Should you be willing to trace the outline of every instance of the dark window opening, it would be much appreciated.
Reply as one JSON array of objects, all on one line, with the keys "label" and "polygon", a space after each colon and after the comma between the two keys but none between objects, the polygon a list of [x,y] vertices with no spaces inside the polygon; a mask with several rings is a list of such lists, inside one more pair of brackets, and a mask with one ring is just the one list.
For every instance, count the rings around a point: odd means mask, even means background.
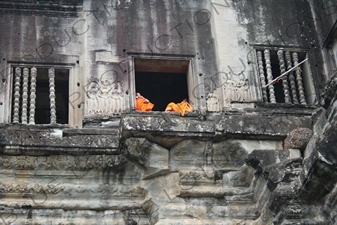
[{"label": "dark window opening", "polygon": [[[49,83],[48,68],[37,68],[36,77],[35,105],[35,110],[34,119],[35,124],[50,124],[51,120],[50,117],[51,115],[50,110]],[[56,123],[61,124],[68,124],[69,106],[69,69],[55,69],[55,92],[56,114]],[[18,87],[19,89],[19,101],[18,99],[19,106],[18,111],[19,123],[22,123],[23,92],[24,88],[23,74],[24,68],[20,66],[21,72],[20,83]],[[26,108],[27,118],[27,123],[29,122],[31,101],[30,97],[31,95],[31,68],[28,68],[27,95],[27,104]],[[12,114],[14,118],[15,80],[15,68],[13,68],[13,76],[12,110]]]},{"label": "dark window opening", "polygon": [[[270,50],[270,61],[273,79],[274,79],[281,75],[280,66],[280,62],[277,55],[277,51],[273,50]],[[275,98],[277,103],[285,103],[285,99],[283,85],[281,79],[273,84]],[[297,52],[298,56],[298,63],[299,63],[304,60],[306,56],[306,52]],[[269,82],[267,78],[267,72],[265,60],[264,55],[263,57],[263,66],[265,77],[265,83],[268,84]],[[289,91],[289,95],[291,99],[293,98],[291,89],[290,84],[289,76],[289,72],[286,76],[288,83]],[[296,81],[296,77],[295,70],[291,72],[293,73],[295,84],[297,96],[298,98],[298,85]],[[301,72],[301,76],[304,83],[306,78],[307,75],[302,73],[302,70]],[[266,90],[268,98],[269,100],[270,98],[269,87]],[[286,62],[286,58],[284,56],[285,66],[285,71],[287,71],[288,70]],[[291,57],[291,67],[293,67],[294,66],[293,57]],[[299,67],[302,68],[303,64]],[[263,50],[260,51],[263,53]]]},{"label": "dark window opening", "polygon": [[185,99],[188,100],[188,90],[187,73],[188,69],[189,61],[175,60],[145,60],[135,59],[135,74],[136,92],[138,92],[147,99],[154,104],[153,111],[164,111],[167,105],[171,102],[179,103]]},{"label": "dark window opening", "polygon": [[[37,124],[50,124],[50,106],[49,89],[49,85],[48,68],[39,68],[37,71],[36,94],[36,99],[35,122]],[[67,124],[68,122],[69,106],[68,102],[69,94],[69,70],[63,69],[55,69],[55,86],[56,116],[56,120],[58,124]]]},{"label": "dark window opening", "polygon": [[136,92],[138,92],[154,104],[153,111],[164,111],[168,103],[173,102],[178,103],[185,99],[188,99],[187,84],[187,79],[186,74],[180,73],[165,73],[143,72],[136,72]]},{"label": "dark window opening", "polygon": [[[279,63],[278,58],[276,51],[270,51],[271,60],[271,64],[273,79],[281,75]],[[285,99],[282,82],[280,81],[274,83],[274,89],[276,101],[278,103],[285,103]],[[267,90],[268,96],[269,94],[269,90]]]}]

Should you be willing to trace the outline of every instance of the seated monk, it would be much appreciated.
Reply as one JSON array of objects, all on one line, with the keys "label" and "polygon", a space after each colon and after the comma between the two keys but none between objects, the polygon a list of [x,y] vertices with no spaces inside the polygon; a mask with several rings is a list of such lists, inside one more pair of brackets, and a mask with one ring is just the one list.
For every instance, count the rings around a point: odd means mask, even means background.
[{"label": "seated monk", "polygon": [[137,93],[136,96],[136,110],[143,111],[151,111],[154,106],[154,104],[149,101],[149,100],[145,98],[139,93]]},{"label": "seated monk", "polygon": [[180,103],[174,103],[172,102],[168,104],[165,110],[165,112],[180,112],[180,115],[183,116],[185,115],[185,112],[193,112],[193,109],[191,105],[185,99]]}]

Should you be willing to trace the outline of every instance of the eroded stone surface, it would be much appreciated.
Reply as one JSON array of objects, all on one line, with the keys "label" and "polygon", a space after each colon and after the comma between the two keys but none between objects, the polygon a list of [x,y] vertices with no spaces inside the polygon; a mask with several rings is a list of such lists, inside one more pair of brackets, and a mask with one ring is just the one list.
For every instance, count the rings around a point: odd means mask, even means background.
[{"label": "eroded stone surface", "polygon": [[308,128],[299,128],[290,132],[286,139],[284,141],[284,148],[287,149],[299,149],[302,151],[304,150],[309,141],[313,134],[312,130]]},{"label": "eroded stone surface", "polygon": [[144,138],[130,138],[126,140],[124,150],[124,154],[132,160],[134,160],[140,165],[145,167],[144,179],[148,178],[152,176],[157,176],[160,174],[168,173],[169,165],[169,151],[166,149],[156,144],[152,143],[148,141]]},{"label": "eroded stone surface", "polygon": [[[33,127],[18,125],[12,126],[3,126],[0,130],[0,146],[7,146],[15,146],[13,149],[18,153],[26,151],[24,150],[41,150],[43,151],[46,146],[51,150],[58,151],[62,151],[75,149],[86,147],[84,148],[101,149],[113,152],[117,149],[119,142],[119,138],[118,131],[115,129],[105,130],[107,131],[91,130],[74,133],[67,133],[64,127],[51,128],[45,127]],[[56,131],[59,134],[55,135]],[[23,148],[19,146],[26,146]]]},{"label": "eroded stone surface", "polygon": [[[330,207],[335,204],[331,202],[332,197],[337,185],[337,181],[335,178],[336,165],[335,160],[335,150],[327,146],[333,145],[336,139],[335,125],[335,121],[327,119],[336,117],[336,110],[331,109],[329,115],[321,114],[320,117],[328,116],[325,118],[320,118],[315,120],[317,124],[315,125],[320,127],[310,141],[307,147],[307,156],[303,161],[302,158],[286,159],[277,162],[274,157],[270,157],[270,153],[266,154],[261,151],[254,151],[247,159],[247,163],[259,171],[261,175],[257,180],[255,190],[255,196],[257,196],[258,204],[264,209],[259,217],[253,224],[290,224],[299,221],[306,223],[320,224],[333,223],[336,217],[335,210]],[[326,211],[331,209],[331,214]],[[324,127],[321,123],[325,123]]]},{"label": "eroded stone surface", "polygon": [[280,162],[285,160],[289,158],[290,154],[289,150],[254,150],[253,152],[246,157],[246,163],[258,171],[261,171],[263,167]]}]

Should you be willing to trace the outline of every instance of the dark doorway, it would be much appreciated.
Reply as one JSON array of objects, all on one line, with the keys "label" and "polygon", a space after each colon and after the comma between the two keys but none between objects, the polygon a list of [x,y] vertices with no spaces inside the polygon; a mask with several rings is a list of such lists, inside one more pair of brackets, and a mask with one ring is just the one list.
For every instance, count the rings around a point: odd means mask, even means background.
[{"label": "dark doorway", "polygon": [[166,73],[144,72],[136,72],[136,92],[138,92],[154,104],[153,111],[164,111],[168,103],[173,102],[178,103],[185,99],[188,99],[187,83],[187,79],[186,74],[180,73]]},{"label": "dark doorway", "polygon": [[153,111],[164,111],[167,105],[172,102],[178,103],[185,99],[189,100],[188,99],[188,90],[187,73],[188,69],[189,61],[185,60],[163,60],[153,59],[149,60],[139,59],[135,59],[135,74],[136,92],[138,92],[147,99],[154,104]]}]

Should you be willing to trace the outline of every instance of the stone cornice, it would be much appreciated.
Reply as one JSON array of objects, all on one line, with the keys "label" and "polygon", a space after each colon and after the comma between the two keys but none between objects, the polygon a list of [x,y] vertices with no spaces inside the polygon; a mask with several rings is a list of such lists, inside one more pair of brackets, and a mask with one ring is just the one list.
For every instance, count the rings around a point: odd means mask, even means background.
[{"label": "stone cornice", "polygon": [[26,1],[21,1],[18,0],[14,1],[0,1],[0,12],[6,13],[25,14],[46,14],[50,15],[55,14],[65,14],[69,15],[76,16],[78,12],[81,12],[83,8],[83,0],[75,0],[58,2],[52,1],[37,1],[33,0],[28,2]]},{"label": "stone cornice", "polygon": [[122,117],[120,127],[122,140],[131,136],[140,137],[144,137],[165,147],[169,147],[180,140],[192,138],[207,140],[219,140],[227,138],[264,139],[272,139],[283,140],[289,132],[296,128],[303,127],[311,128],[312,124],[311,120],[311,116],[283,115],[273,115],[263,116],[255,114],[237,114],[229,115],[219,114],[206,117],[204,119],[197,117],[182,117],[165,113],[152,114],[148,113],[137,113],[135,114],[126,114]]},{"label": "stone cornice", "polygon": [[105,152],[107,154],[112,154],[118,148],[119,136],[116,129],[104,130],[81,129],[81,130],[75,133],[71,129],[55,126],[54,128],[50,127],[35,126],[13,125],[10,125],[4,126],[0,129],[0,144],[5,151],[13,153],[10,154],[19,154],[28,151],[26,152],[42,151],[37,154],[48,154],[48,150],[54,154],[58,151],[63,152],[67,152],[75,149],[98,150]]}]

